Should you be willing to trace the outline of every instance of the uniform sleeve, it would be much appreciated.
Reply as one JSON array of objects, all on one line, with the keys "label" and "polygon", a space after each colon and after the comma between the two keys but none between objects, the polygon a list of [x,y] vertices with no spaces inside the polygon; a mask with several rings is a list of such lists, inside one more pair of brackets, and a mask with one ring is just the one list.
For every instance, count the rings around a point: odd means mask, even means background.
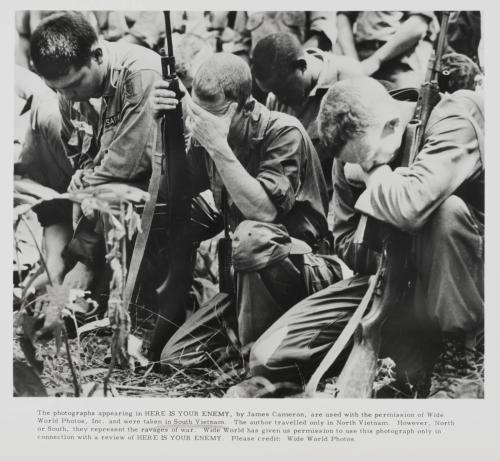
[{"label": "uniform sleeve", "polygon": [[149,104],[149,95],[152,89],[153,83],[160,78],[158,72],[151,70],[142,70],[129,75],[124,84],[123,104],[118,124],[114,133],[114,138],[104,151],[97,155],[103,159],[95,168],[93,172],[85,176],[85,181],[90,185],[113,181],[132,181],[136,180],[149,169],[150,160],[147,156],[147,144],[154,146],[157,128],[157,124],[154,119]]},{"label": "uniform sleeve", "polygon": [[347,265],[350,269],[357,273],[367,274],[376,272],[378,257],[376,253],[364,245],[355,243],[354,240],[356,230],[360,220],[360,213],[356,211],[354,207],[357,199],[363,190],[350,185],[347,180],[344,173],[344,163],[336,159],[333,168],[333,230],[335,252]]},{"label": "uniform sleeve", "polygon": [[323,33],[327,37],[330,42],[332,47],[336,43],[337,37],[337,28],[336,11],[312,11],[310,14],[310,32],[316,32]]},{"label": "uniform sleeve", "polygon": [[[58,110],[57,100],[51,98],[43,101],[36,114],[36,126],[32,126],[33,130],[38,130],[51,148],[50,152],[54,163],[51,168],[57,172],[56,176],[66,178],[74,172],[70,161],[67,157],[64,145],[61,139],[61,116]],[[67,182],[65,178],[60,184]],[[56,190],[63,190],[61,187]]]},{"label": "uniform sleeve", "polygon": [[358,16],[359,12],[355,11],[339,11],[338,10],[337,15],[341,15],[340,14],[348,18],[349,22],[353,25],[355,22]]},{"label": "uniform sleeve", "polygon": [[405,16],[408,17],[417,15],[421,17],[426,21],[428,26],[427,31],[424,37],[429,42],[433,43],[436,38],[440,28],[439,22],[434,12],[430,11],[408,11]]},{"label": "uniform sleeve", "polygon": [[301,131],[297,127],[287,126],[278,131],[266,147],[263,159],[260,164],[256,178],[261,184],[266,191],[270,199],[276,207],[278,214],[278,218],[286,214],[291,210],[295,203],[295,194],[298,188],[300,179],[300,173],[304,156],[302,150],[306,148]]},{"label": "uniform sleeve", "polygon": [[142,42],[147,44],[152,50],[160,42],[161,38],[165,36],[163,14],[159,11],[140,11],[136,13],[136,20],[130,29],[129,34],[135,37]]},{"label": "uniform sleeve", "polygon": [[479,172],[482,166],[479,150],[478,135],[469,119],[456,110],[458,106],[448,102],[438,110],[438,114],[431,114],[423,148],[419,153],[405,176],[392,171],[388,166],[382,166],[371,175],[366,189],[356,204],[356,208],[362,212],[407,231],[414,232],[421,228],[437,208],[465,181]]},{"label": "uniform sleeve", "polygon": [[434,20],[435,18],[435,16],[433,12],[431,11],[408,11],[406,14],[407,18],[408,17],[416,15],[422,16],[428,22],[430,22]]}]

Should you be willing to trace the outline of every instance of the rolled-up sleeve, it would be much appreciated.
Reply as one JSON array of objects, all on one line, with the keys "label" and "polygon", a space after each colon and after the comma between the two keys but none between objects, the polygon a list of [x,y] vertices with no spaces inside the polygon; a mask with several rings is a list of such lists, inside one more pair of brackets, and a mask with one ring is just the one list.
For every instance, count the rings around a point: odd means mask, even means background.
[{"label": "rolled-up sleeve", "polygon": [[322,33],[328,38],[332,46],[334,45],[337,39],[337,17],[336,11],[312,11],[310,14],[310,30],[315,32]]},{"label": "rolled-up sleeve", "polygon": [[258,173],[256,178],[263,187],[276,208],[278,213],[278,219],[286,214],[291,210],[295,203],[296,192],[299,186],[301,166],[301,149],[305,149],[303,138],[298,128],[291,126],[282,129],[277,133],[266,147],[264,157],[260,163]]},{"label": "rolled-up sleeve", "polygon": [[433,12],[431,11],[419,11],[415,10],[414,12],[413,10],[411,11],[406,12],[406,16],[408,17],[417,15],[421,16],[428,22],[435,20],[435,16]]},{"label": "rolled-up sleeve", "polygon": [[142,179],[150,170],[150,158],[155,139],[157,127],[148,100],[154,82],[160,78],[159,73],[153,70],[140,70],[129,75],[124,83],[123,102],[120,118],[111,142],[105,146],[104,150],[96,156],[102,158],[99,164],[95,166],[94,171],[85,177],[86,182],[91,185],[111,181],[134,181]]},{"label": "rolled-up sleeve", "polygon": [[129,30],[129,34],[135,37],[146,44],[152,49],[159,43],[161,38],[165,36],[164,25],[164,19],[161,11],[139,11],[133,13],[135,21],[133,25]]}]

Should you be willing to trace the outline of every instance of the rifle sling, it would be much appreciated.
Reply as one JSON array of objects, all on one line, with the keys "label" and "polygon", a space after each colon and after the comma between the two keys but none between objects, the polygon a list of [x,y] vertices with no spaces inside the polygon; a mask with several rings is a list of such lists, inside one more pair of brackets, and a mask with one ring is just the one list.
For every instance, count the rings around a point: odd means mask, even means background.
[{"label": "rifle sling", "polygon": [[157,200],[161,177],[161,166],[163,153],[159,152],[153,153],[152,172],[149,184],[148,191],[150,198],[145,204],[141,219],[141,224],[142,232],[138,233],[136,238],[131,260],[128,271],[126,284],[123,299],[125,309],[128,309],[130,302],[131,302],[136,282],[141,266],[153,219]]},{"label": "rifle sling", "polygon": [[305,389],[305,394],[311,396],[316,392],[319,383],[321,379],[341,353],[359,325],[362,318],[369,306],[381,274],[382,265],[379,264],[378,270],[375,275],[370,277],[369,286],[363,298],[341,333],[331,348],[320,363],[311,377]]}]

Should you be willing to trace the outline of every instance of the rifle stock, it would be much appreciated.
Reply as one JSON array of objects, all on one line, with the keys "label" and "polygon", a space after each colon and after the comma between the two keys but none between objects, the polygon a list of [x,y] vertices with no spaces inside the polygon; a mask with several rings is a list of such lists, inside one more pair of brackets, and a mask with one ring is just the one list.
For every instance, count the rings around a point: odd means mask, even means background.
[{"label": "rifle stock", "polygon": [[372,295],[370,311],[363,317],[354,333],[353,342],[353,348],[343,369],[336,382],[337,398],[371,398],[381,343],[381,332],[384,324],[390,313],[400,302],[406,290],[406,271],[402,270],[405,266],[406,256],[405,252],[400,250],[408,244],[407,236],[394,230],[383,243],[383,249],[375,289]]}]

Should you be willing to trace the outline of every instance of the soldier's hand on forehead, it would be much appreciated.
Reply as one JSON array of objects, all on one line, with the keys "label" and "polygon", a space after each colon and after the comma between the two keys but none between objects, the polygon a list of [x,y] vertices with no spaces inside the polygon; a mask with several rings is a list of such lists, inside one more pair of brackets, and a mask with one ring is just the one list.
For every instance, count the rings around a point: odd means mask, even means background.
[{"label": "soldier's hand on forehead", "polygon": [[[159,80],[153,84],[153,89],[150,96],[150,101],[154,117],[157,118],[161,117],[165,111],[172,110],[176,108],[180,101],[177,98],[176,93],[169,88],[169,81]],[[185,88],[179,80],[180,90],[186,95],[188,94]]]},{"label": "soldier's hand on forehead", "polygon": [[232,118],[237,108],[237,103],[234,102],[229,105],[225,114],[221,116],[214,115],[190,100],[187,105],[187,113],[188,117],[186,123],[188,129],[199,143],[206,149],[209,154],[222,151],[227,145],[227,140]]}]

